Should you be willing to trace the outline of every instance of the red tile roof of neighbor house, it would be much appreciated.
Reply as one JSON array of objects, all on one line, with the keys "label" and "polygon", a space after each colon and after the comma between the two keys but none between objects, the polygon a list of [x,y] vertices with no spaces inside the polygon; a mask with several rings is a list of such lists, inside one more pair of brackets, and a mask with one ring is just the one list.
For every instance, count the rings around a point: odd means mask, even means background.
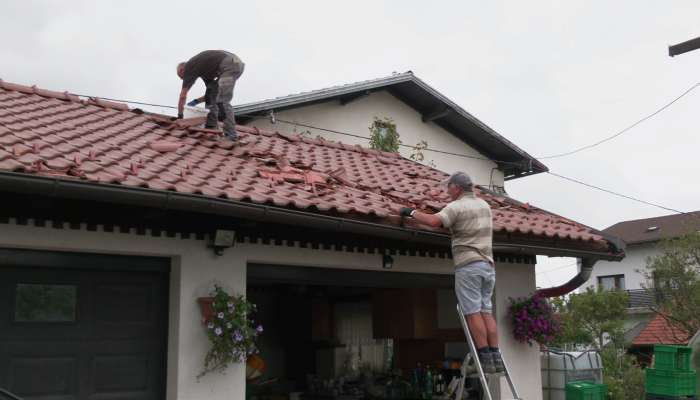
[{"label": "red tile roof of neighbor house", "polygon": [[[263,131],[253,127],[238,126],[239,144],[218,138],[217,132],[199,128],[203,119],[187,119],[174,123],[164,116],[146,114],[137,109],[131,111],[127,105],[98,99],[82,99],[74,95],[0,81],[0,171],[41,175],[70,180],[84,180],[99,185],[118,185],[162,190],[278,206],[396,225],[403,223],[395,211],[402,206],[414,206],[432,213],[441,209],[449,199],[436,185],[446,177],[445,173],[390,153],[287,133]],[[545,240],[559,248],[570,248],[608,252],[611,244],[601,235],[587,226],[478,187],[477,194],[492,206],[495,234],[510,234],[519,238]],[[427,230],[431,228],[414,225],[415,221],[404,221],[408,227]]]},{"label": "red tile roof of neighbor house", "polygon": [[690,338],[689,334],[679,327],[669,323],[669,321],[658,313],[637,336],[632,340],[632,345],[639,346],[644,346],[658,344],[683,345],[687,344]]}]

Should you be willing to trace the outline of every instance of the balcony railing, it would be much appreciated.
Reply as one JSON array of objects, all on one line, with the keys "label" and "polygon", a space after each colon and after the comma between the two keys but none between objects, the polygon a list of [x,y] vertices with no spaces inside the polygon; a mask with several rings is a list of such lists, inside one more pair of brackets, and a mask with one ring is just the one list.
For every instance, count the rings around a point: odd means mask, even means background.
[{"label": "balcony railing", "polygon": [[661,293],[653,289],[636,289],[632,290],[626,290],[629,296],[628,301],[628,308],[636,308],[649,307],[654,305],[658,303],[660,299]]}]

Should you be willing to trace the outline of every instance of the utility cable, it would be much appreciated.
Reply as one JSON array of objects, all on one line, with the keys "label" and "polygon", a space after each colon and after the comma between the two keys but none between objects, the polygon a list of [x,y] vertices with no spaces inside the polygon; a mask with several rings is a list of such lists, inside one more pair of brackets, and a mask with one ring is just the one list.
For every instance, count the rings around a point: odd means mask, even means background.
[{"label": "utility cable", "polygon": [[[668,207],[609,190],[549,171],[547,173],[559,178],[610,194],[637,202],[680,214],[695,215]],[[580,151],[597,145],[620,135],[635,126],[659,113],[699,86],[700,82],[696,84],[675,99],[658,110],[613,136],[607,138],[592,145],[587,146],[568,153],[563,153],[560,155],[548,156],[551,158]],[[369,137],[316,126],[308,124],[301,123],[275,118],[275,120],[284,123],[323,131],[358,138],[370,140]],[[473,156],[449,152],[435,149],[426,148],[422,150],[467,158],[520,166],[523,164],[510,161],[493,160],[489,158]],[[175,109],[178,107],[172,106],[118,99],[103,97],[91,96],[79,94],[73,94],[77,96],[89,98],[98,98],[106,100],[126,103]],[[243,116],[255,118],[266,118],[259,115],[247,114],[236,114],[239,116]],[[400,143],[400,146],[407,147],[413,149],[416,147]]]},{"label": "utility cable", "polygon": [[667,109],[676,102],[691,92],[699,86],[700,86],[700,82],[695,84],[671,101],[652,113],[640,119],[618,132],[594,143],[580,147],[571,151],[546,156],[536,157],[538,160],[558,158],[574,154],[597,146],[613,139],[623,134],[644,122],[652,118]]},{"label": "utility cable", "polygon": [[591,188],[611,194],[619,197],[631,200],[647,205],[653,206],[658,208],[677,213],[687,215],[693,215],[693,214],[668,207],[658,204],[639,199],[634,197],[623,194],[606,189],[572,178],[568,177],[549,171],[547,171],[548,174],[562,179],[582,185]]}]

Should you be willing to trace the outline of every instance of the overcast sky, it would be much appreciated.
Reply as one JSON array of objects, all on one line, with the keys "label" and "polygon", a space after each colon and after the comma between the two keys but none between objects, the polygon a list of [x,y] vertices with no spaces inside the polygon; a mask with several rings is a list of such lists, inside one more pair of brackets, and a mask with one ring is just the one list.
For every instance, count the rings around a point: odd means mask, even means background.
[{"label": "overcast sky", "polygon": [[[700,50],[670,58],[666,46],[700,36],[700,1],[535,1],[531,2],[473,1],[438,2],[412,1],[273,1],[178,2],[170,1],[42,1],[12,0],[3,2],[0,25],[0,78],[7,81],[84,94],[175,105],[181,83],[174,72],[175,64],[205,49],[228,49],[242,57],[247,67],[235,90],[235,104],[373,78],[409,70],[535,157],[567,151],[609,136],[655,110],[700,81]],[[682,211],[699,210],[698,164],[700,87],[667,110],[612,141],[573,156],[543,161],[551,171]],[[511,196],[600,229],[622,220],[664,215],[670,212],[608,195],[543,173],[506,183]],[[576,269],[569,259],[555,259],[538,266],[538,285],[547,286],[567,280]]]}]

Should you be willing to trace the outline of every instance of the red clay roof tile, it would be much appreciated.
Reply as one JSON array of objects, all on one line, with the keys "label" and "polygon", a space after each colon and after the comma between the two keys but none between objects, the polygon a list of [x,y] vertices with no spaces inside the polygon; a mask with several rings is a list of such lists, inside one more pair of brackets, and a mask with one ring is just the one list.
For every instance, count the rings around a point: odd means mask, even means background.
[{"label": "red clay roof tile", "polygon": [[[179,120],[174,124],[168,117],[129,111],[127,105],[99,99],[82,100],[73,95],[0,81],[0,170],[83,179],[98,184],[112,184],[182,192],[295,208],[313,212],[335,212],[380,223],[402,224],[396,213],[399,206],[414,206],[433,213],[445,205],[447,197],[437,186],[446,174],[391,153],[283,132],[262,131],[256,127],[238,126],[239,143],[219,139],[220,132],[200,128],[203,118]],[[554,238],[558,246],[570,246],[606,251],[609,244],[602,236],[585,226],[536,208],[479,188],[476,193],[491,205],[494,212],[494,232],[509,232],[535,238]],[[431,230],[412,221],[403,221],[405,226]]]},{"label": "red clay roof tile", "polygon": [[632,345],[637,346],[644,346],[658,344],[683,345],[687,344],[691,336],[681,328],[670,323],[662,315],[658,314],[651,319],[651,320],[643,330],[636,336],[632,342]]}]

